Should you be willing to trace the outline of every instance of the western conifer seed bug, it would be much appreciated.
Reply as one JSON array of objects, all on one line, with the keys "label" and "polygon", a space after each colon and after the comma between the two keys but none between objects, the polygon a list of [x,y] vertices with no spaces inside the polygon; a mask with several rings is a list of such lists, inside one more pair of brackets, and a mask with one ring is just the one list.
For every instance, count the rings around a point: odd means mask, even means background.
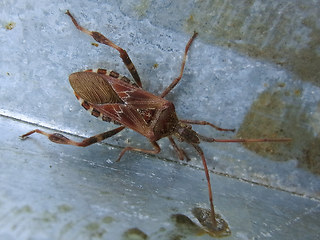
[{"label": "western conifer seed bug", "polygon": [[287,138],[277,139],[217,139],[203,136],[192,130],[191,124],[202,125],[207,125],[219,131],[236,131],[233,129],[224,129],[206,121],[178,119],[173,103],[163,98],[178,84],[182,77],[186,61],[187,53],[192,43],[198,34],[195,31],[185,48],[179,76],[164,90],[160,96],[156,96],[144,90],[137,71],[126,51],[98,32],[90,31],[79,25],[69,11],[65,12],[71,19],[76,28],[95,39],[99,43],[110,46],[119,52],[122,60],[132,76],[134,80],[134,82],[114,71],[110,71],[101,69],[72,73],[69,77],[69,81],[80,104],[94,116],[104,121],[114,122],[120,126],[112,130],[87,138],[80,142],[73,141],[58,133],[51,134],[38,129],[29,132],[21,136],[22,140],[35,132],[46,136],[53,142],[61,144],[67,144],[81,147],[85,147],[101,141],[114,135],[126,128],[129,128],[143,135],[148,138],[154,149],[150,150],[132,147],[126,147],[119,153],[118,162],[127,151],[136,151],[151,154],[156,154],[160,152],[160,148],[156,141],[162,138],[167,137],[177,153],[180,160],[188,159],[187,155],[175,142],[174,137],[181,141],[192,145],[202,160],[208,187],[212,230],[219,230],[219,225],[217,221],[213,203],[213,199],[209,174],[204,153],[199,145],[200,141],[209,142],[280,142],[291,141]]}]

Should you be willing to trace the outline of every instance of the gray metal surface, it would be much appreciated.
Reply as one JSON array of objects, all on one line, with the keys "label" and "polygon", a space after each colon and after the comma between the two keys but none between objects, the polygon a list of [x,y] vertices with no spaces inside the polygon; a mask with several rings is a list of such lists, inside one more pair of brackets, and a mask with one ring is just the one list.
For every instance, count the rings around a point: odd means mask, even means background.
[{"label": "gray metal surface", "polygon": [[[122,147],[129,145],[149,148],[148,141],[130,130],[126,130],[103,143],[81,149],[52,143],[43,136],[33,135],[25,141],[19,140],[18,136],[37,127],[50,132],[58,131],[71,134],[70,138],[88,137],[113,128],[112,124],[101,122],[88,114],[79,106],[68,83],[68,74],[90,68],[103,68],[112,69],[129,76],[117,52],[107,47],[90,45],[94,41],[76,29],[64,12],[69,9],[82,26],[102,33],[127,50],[138,70],[145,89],[158,95],[178,74],[184,48],[194,28],[200,33],[191,48],[182,82],[167,98],[175,103],[179,118],[206,120],[226,128],[237,128],[237,134],[220,133],[205,127],[195,127],[203,134],[220,138],[244,137],[246,133],[255,137],[293,137],[291,144],[274,144],[262,149],[236,144],[202,144],[209,166],[213,183],[214,201],[218,211],[229,224],[232,234],[228,239],[319,239],[320,186],[319,179],[320,88],[317,72],[313,67],[319,47],[313,40],[320,25],[318,10],[312,5],[320,2],[278,5],[278,1],[271,1],[269,6],[260,1],[234,6],[216,1],[169,1],[158,3],[151,1],[63,1],[17,1],[0,2],[0,132],[0,239],[129,239],[133,236],[152,239],[211,239],[208,235],[199,235],[174,221],[173,214],[184,214],[197,223],[191,212],[197,206],[208,208],[207,188],[200,159],[189,146],[184,146],[193,160],[186,164],[177,161],[175,153],[165,139],[159,141],[163,151],[157,156],[129,153],[118,163],[114,163]],[[252,21],[269,26],[266,30],[268,36],[262,44],[259,38],[235,40],[233,33],[236,6],[239,18],[248,14],[242,26],[243,32],[254,36]],[[315,56],[305,49],[312,62],[306,62],[309,75],[304,73],[288,52],[312,47]],[[301,22],[283,20],[290,14],[301,17]],[[280,30],[283,40],[272,46],[273,38]],[[277,29],[281,24],[292,30],[287,32]],[[231,32],[220,31],[218,35],[213,35],[214,29],[227,29]],[[281,43],[294,36],[295,40],[286,45]],[[280,54],[272,58],[265,52],[276,52]],[[270,17],[278,9],[276,21]],[[223,25],[216,27],[216,21],[220,18]],[[263,16],[270,19],[270,23],[261,20]],[[257,34],[267,34],[257,27]],[[202,16],[198,14],[205,9],[209,10]],[[232,48],[226,49],[222,39]]]}]

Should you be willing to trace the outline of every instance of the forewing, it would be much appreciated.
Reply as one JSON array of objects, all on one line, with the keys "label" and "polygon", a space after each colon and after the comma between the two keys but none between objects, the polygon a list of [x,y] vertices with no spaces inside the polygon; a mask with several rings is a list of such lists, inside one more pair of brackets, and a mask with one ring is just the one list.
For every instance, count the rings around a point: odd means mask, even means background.
[{"label": "forewing", "polygon": [[145,136],[149,136],[149,134],[151,134],[148,124],[138,110],[129,105],[119,104],[104,104],[102,105],[96,105],[95,107],[98,111],[104,115],[109,117],[115,121],[116,121],[136,131]]},{"label": "forewing", "polygon": [[87,102],[94,104],[119,103],[123,103],[123,102],[107,80],[103,75],[98,74],[91,72],[78,72],[70,75],[69,78],[70,83],[76,94]]},{"label": "forewing", "polygon": [[122,100],[124,104],[129,105],[138,109],[139,109],[161,108],[168,101],[160,97],[154,95],[142,89],[125,82],[110,78],[108,81],[121,100]]},{"label": "forewing", "polygon": [[92,112],[94,116],[101,116],[102,119],[109,119],[124,125],[136,131],[149,138],[153,137],[153,130],[151,125],[160,113],[167,105],[168,101],[143,90],[142,88],[136,87],[131,84],[111,76],[90,72],[79,72],[70,75],[69,79],[70,83],[74,90],[78,99],[82,99],[88,105],[86,109]]}]

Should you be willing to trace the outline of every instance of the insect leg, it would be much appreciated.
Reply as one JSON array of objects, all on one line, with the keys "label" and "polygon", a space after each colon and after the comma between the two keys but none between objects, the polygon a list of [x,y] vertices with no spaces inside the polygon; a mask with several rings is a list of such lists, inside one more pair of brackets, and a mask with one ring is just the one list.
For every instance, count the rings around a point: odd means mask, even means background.
[{"label": "insect leg", "polygon": [[119,155],[118,159],[115,161],[120,161],[120,160],[125,153],[125,152],[130,151],[135,151],[151,154],[157,154],[159,153],[161,149],[159,145],[155,142],[151,142],[152,146],[153,144],[154,149],[152,150],[143,149],[131,147],[127,147],[123,149]]},{"label": "insect leg", "polygon": [[195,31],[192,37],[191,37],[186,46],[182,63],[181,67],[180,74],[163,92],[160,96],[163,98],[164,97],[176,86],[181,79],[183,74],[184,69],[187,55],[187,53],[193,41],[196,37],[199,34],[196,32]]},{"label": "insect leg", "polygon": [[50,141],[60,144],[75,145],[73,146],[85,147],[95,143],[99,142],[116,134],[123,130],[126,126],[122,126],[117,128],[100,134],[87,138],[80,142],[77,142],[69,139],[61,134],[57,133],[50,134],[46,132],[42,131],[38,129],[33,130],[21,136],[21,139],[25,139],[28,136],[34,133],[38,133],[44,135],[48,137]]},{"label": "insect leg", "polygon": [[130,58],[125,50],[115,44],[110,40],[100,33],[94,31],[90,31],[79,25],[75,19],[67,9],[66,14],[69,16],[76,27],[76,28],[85,33],[91,36],[98,42],[109,46],[113,48],[119,52],[122,60],[132,76],[139,87],[142,87],[142,84],[140,78],[136,69]]},{"label": "insect leg", "polygon": [[227,129],[221,128],[211,123],[206,121],[190,120],[180,120],[180,122],[189,124],[204,125],[208,125],[214,128],[219,131],[230,131],[234,132],[236,130],[234,129]]},{"label": "insect leg", "polygon": [[170,141],[170,142],[175,150],[178,154],[180,160],[184,160],[185,157],[187,161],[190,161],[191,160],[183,149],[179,148],[176,143],[172,137],[168,137]]}]

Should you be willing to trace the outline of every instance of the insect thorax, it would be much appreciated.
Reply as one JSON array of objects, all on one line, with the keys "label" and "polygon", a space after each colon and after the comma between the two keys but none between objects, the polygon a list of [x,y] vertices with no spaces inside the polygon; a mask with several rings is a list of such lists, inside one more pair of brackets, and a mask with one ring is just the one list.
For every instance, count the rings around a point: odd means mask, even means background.
[{"label": "insect thorax", "polygon": [[157,139],[157,140],[171,135],[176,132],[176,129],[179,123],[178,117],[177,117],[173,103],[170,102],[169,101],[167,105],[156,118],[156,120],[153,124],[153,130]]}]

